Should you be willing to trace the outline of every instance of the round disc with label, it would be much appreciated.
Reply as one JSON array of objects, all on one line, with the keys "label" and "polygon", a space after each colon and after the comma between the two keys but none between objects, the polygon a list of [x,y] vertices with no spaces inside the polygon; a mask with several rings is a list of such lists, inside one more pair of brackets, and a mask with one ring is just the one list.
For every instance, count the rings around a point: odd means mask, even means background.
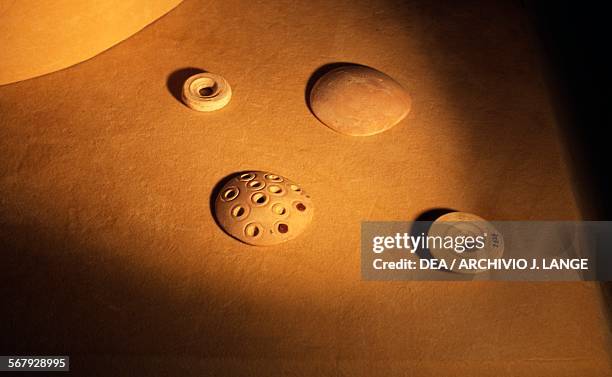
[{"label": "round disc with label", "polygon": [[485,272],[487,268],[479,268],[478,261],[482,259],[494,259],[501,258],[504,248],[503,236],[491,223],[476,215],[463,212],[452,212],[441,216],[433,222],[428,232],[428,237],[436,237],[429,239],[429,250],[433,258],[444,261],[448,269],[454,272],[469,274]]}]

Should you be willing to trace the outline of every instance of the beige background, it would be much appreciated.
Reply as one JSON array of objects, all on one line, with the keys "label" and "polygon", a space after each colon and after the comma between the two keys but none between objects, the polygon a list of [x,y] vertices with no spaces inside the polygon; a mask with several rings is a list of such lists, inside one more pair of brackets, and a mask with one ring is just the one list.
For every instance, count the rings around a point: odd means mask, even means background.
[{"label": "beige background", "polygon": [[27,79],[62,69],[90,58],[132,35],[179,4],[181,0],[98,0],[94,1],[72,0],[55,0],[51,1],[31,0],[0,0],[0,68],[0,85]]},{"label": "beige background", "polygon": [[[450,2],[438,5],[417,1],[401,6],[387,1],[187,1],[136,36],[80,65],[35,79],[0,87],[0,197],[1,295],[13,304],[1,323],[3,349],[17,346],[14,353],[71,354],[74,369],[92,375],[157,375],[244,375],[459,376],[610,376],[608,322],[599,287],[596,283],[420,282],[364,282],[360,275],[359,229],[361,220],[411,220],[431,208],[447,207],[475,213],[492,220],[575,219],[579,217],[561,150],[535,38],[519,2]],[[210,191],[226,174],[247,169],[271,170],[301,183],[310,193],[317,208],[312,226],[300,238],[276,247],[253,248],[226,236],[210,216]],[[395,128],[374,137],[356,138],[339,135],[318,122],[307,109],[304,90],[308,79],[319,66],[341,60],[369,65],[393,76],[412,93],[413,112]],[[194,113],[176,100],[177,87],[190,66],[226,76],[234,91],[232,102],[218,113]]]}]

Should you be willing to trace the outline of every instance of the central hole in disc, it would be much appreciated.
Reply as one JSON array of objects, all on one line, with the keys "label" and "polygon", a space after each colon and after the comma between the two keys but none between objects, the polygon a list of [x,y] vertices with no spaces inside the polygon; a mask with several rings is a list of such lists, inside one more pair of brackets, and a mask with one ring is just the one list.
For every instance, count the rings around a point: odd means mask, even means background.
[{"label": "central hole in disc", "polygon": [[212,95],[214,92],[214,91],[213,87],[201,87],[198,92],[200,96],[205,97]]},{"label": "central hole in disc", "polygon": [[205,77],[196,80],[193,84],[195,88],[195,92],[197,92],[200,97],[209,97],[214,95],[217,90],[218,86],[216,81],[211,78]]}]

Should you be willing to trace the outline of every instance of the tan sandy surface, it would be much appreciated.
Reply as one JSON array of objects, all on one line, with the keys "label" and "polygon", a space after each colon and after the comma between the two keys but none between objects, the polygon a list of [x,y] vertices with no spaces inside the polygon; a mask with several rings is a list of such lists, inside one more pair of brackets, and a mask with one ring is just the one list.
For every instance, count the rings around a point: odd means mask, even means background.
[{"label": "tan sandy surface", "polygon": [[[518,2],[442,4],[415,1],[403,6],[383,1],[188,1],[125,42],[82,64],[39,78],[0,87],[0,232],[2,293],[1,350],[19,354],[70,354],[74,371],[92,375],[256,376],[285,375],[308,376],[609,376],[609,330],[599,286],[594,283],[411,282],[365,282],[360,275],[359,228],[362,220],[411,220],[431,208],[450,207],[498,220],[541,219],[574,219],[579,217],[562,153],[534,35]],[[299,239],[270,248],[252,248],[225,235],[211,217],[209,203],[212,187],[231,172],[253,169],[275,171],[304,185],[316,204],[315,222]],[[320,124],[305,105],[305,86],[311,74],[321,65],[344,61],[370,65],[394,77],[411,92],[414,103],[408,118],[386,133],[366,138],[343,137]],[[224,110],[209,114],[193,112],[176,100],[182,69],[192,67],[221,74],[233,85],[233,100]]]}]

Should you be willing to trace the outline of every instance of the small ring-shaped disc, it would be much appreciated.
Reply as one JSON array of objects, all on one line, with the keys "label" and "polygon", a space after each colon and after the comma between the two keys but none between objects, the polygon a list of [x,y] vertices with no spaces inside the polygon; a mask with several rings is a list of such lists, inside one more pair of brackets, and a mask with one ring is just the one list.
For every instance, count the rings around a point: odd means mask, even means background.
[{"label": "small ring-shaped disc", "polygon": [[231,98],[232,94],[231,88],[228,82],[221,76],[210,73],[201,73],[190,77],[184,82],[182,93],[182,99],[185,104],[193,110],[207,112],[218,110],[222,108],[228,104]]}]

